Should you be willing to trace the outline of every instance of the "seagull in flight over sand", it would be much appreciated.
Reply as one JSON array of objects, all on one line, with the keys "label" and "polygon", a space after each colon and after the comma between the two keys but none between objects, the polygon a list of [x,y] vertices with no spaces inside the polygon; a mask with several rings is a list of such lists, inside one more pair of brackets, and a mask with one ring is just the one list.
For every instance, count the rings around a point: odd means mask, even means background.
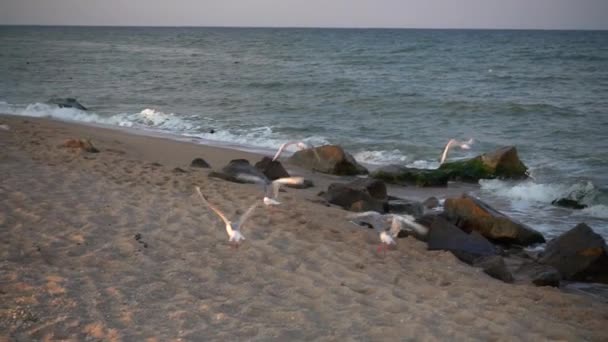
[{"label": "seagull in flight over sand", "polygon": [[233,222],[227,219],[223,212],[222,212],[215,206],[208,202],[207,198],[203,195],[199,187],[195,186],[196,191],[204,203],[213,211],[220,217],[225,224],[225,228],[227,233],[229,237],[229,242],[234,243],[234,247],[238,248],[241,240],[245,240],[245,237],[242,235],[241,230],[247,220],[251,215],[257,206],[257,202],[250,206],[248,210],[241,216],[238,222]]},{"label": "seagull in flight over sand", "polygon": [[280,178],[273,181],[269,184],[265,184],[265,194],[263,199],[264,205],[279,205],[281,202],[278,201],[279,192],[282,185],[301,185],[305,183],[305,179],[302,177],[283,177],[285,178]]},{"label": "seagull in flight over sand", "polygon": [[414,217],[410,215],[383,214],[373,211],[365,212],[347,215],[347,218],[358,224],[363,223],[370,225],[377,231],[381,242],[377,249],[378,253],[383,252],[385,256],[387,249],[392,245],[396,245],[395,239],[402,230],[422,236],[428,234],[428,228],[425,227],[416,222]]},{"label": "seagull in flight over sand", "polygon": [[245,174],[239,174],[236,176],[240,179],[246,180],[255,183],[260,184],[264,186],[264,192],[263,203],[268,206],[272,206],[282,204],[278,200],[279,191],[282,185],[302,185],[305,183],[305,179],[302,177],[289,177],[279,178],[273,181],[268,181],[267,179],[251,175]]},{"label": "seagull in flight over sand", "polygon": [[454,139],[450,139],[446,145],[443,151],[442,155],[440,159],[440,164],[443,164],[447,157],[448,151],[453,147],[458,147],[462,149],[470,149],[472,144],[473,144],[474,140],[472,138],[467,141],[463,142]]},{"label": "seagull in flight over sand", "polygon": [[311,149],[314,154],[316,159],[320,162],[320,158],[318,154],[318,153],[313,145],[302,141],[290,141],[292,142],[283,143],[279,148],[272,160],[273,161],[277,160],[285,148],[292,145],[296,145],[300,150]]}]

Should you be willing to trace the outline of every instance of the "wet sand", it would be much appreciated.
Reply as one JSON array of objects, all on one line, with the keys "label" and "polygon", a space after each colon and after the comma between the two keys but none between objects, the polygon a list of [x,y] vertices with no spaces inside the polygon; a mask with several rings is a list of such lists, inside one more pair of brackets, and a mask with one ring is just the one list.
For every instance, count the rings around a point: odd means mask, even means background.
[{"label": "wet sand", "polygon": [[[310,202],[334,178],[307,173],[317,184],[316,188],[281,192],[282,205],[275,208],[258,207],[244,232],[247,239],[238,250],[229,247],[222,222],[194,195],[194,186],[199,185],[213,203],[233,216],[238,216],[253,202],[262,198],[258,186],[231,183],[207,177],[208,169],[189,168],[190,160],[201,156],[217,169],[233,158],[247,158],[254,164],[261,156],[245,152],[42,119],[0,116],[0,124],[8,124],[10,131],[0,130],[0,341],[58,340],[157,341],[319,340],[324,341],[375,340],[608,340],[608,305],[583,296],[521,284],[505,284],[457,260],[449,252],[427,252],[425,244],[412,238],[401,239],[384,257],[376,253],[377,237],[371,230],[359,228],[343,219],[348,212]],[[68,138],[90,138],[101,153],[86,153],[59,147]],[[174,171],[177,166],[187,172]]]}]

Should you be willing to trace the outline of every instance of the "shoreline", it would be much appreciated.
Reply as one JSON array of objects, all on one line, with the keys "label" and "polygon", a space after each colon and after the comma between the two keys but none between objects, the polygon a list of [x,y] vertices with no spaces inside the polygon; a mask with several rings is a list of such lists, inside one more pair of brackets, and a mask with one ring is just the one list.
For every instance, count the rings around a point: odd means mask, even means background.
[{"label": "shoreline", "polygon": [[[260,154],[141,135],[123,131],[39,118],[1,115],[0,123],[9,125],[9,131],[0,131],[0,167],[4,176],[0,181],[0,300],[0,338],[81,339],[88,337],[111,340],[198,338],[210,340],[274,339],[341,340],[348,338],[397,340],[409,336],[418,339],[524,339],[607,340],[605,322],[608,317],[608,305],[592,298],[571,294],[552,288],[503,283],[462,262],[448,252],[426,250],[425,244],[410,237],[399,239],[395,248],[383,256],[377,254],[378,235],[347,222],[345,211],[311,202],[329,183],[349,178],[308,172],[284,163],[289,172],[313,179],[315,187],[303,190],[288,189],[281,196],[284,204],[276,208],[257,208],[244,232],[247,238],[239,250],[230,249],[221,221],[194,196],[193,185],[199,185],[214,204],[236,218],[254,201],[260,201],[261,191],[257,185],[232,183],[207,177],[208,170],[189,167],[195,157],[202,157],[216,170],[232,159],[245,158],[254,163],[261,158]],[[90,138],[100,153],[86,153],[58,147],[69,138]],[[176,166],[187,172],[174,172]]]}]

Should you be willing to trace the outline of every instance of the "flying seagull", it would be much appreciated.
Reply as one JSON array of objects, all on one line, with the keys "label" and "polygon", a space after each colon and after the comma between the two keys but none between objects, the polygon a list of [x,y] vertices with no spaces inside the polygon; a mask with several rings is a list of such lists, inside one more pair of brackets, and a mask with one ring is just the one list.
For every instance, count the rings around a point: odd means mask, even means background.
[{"label": "flying seagull", "polygon": [[206,197],[202,193],[199,187],[195,185],[195,188],[202,201],[213,211],[220,217],[225,224],[225,228],[227,233],[229,237],[229,242],[234,243],[234,247],[238,248],[240,240],[245,240],[245,238],[242,234],[241,231],[246,221],[251,215],[257,206],[257,202],[250,206],[248,210],[241,216],[238,222],[233,222],[227,219],[223,212],[222,212],[216,207],[209,203]]},{"label": "flying seagull", "polygon": [[263,203],[268,206],[278,205],[282,203],[278,201],[279,190],[282,185],[302,185],[305,183],[305,179],[302,177],[287,177],[279,178],[273,181],[268,181],[268,179],[252,175],[246,174],[237,174],[237,178],[262,185],[264,186],[264,192]]},{"label": "flying seagull", "polygon": [[280,178],[273,181],[270,184],[266,183],[265,186],[265,194],[263,199],[264,205],[279,205],[281,202],[278,201],[278,197],[281,185],[302,185],[305,183],[305,179],[302,177],[283,177],[285,178]]},{"label": "flying seagull", "polygon": [[414,217],[410,215],[383,214],[373,211],[368,211],[349,215],[345,218],[352,220],[352,222],[359,224],[363,223],[372,226],[378,233],[381,242],[377,249],[378,253],[383,252],[386,254],[386,250],[392,245],[396,244],[395,239],[402,230],[421,236],[425,236],[428,232],[428,228],[425,227],[416,222]]},{"label": "flying seagull", "polygon": [[462,149],[470,149],[472,144],[473,144],[474,140],[472,138],[467,141],[463,142],[454,139],[450,139],[446,145],[443,151],[442,155],[440,159],[440,164],[443,164],[447,157],[448,151],[453,147],[458,147]]},{"label": "flying seagull", "polygon": [[290,141],[292,142],[283,143],[279,148],[272,160],[273,161],[277,160],[285,148],[286,148],[291,145],[296,145],[300,150],[311,149],[314,154],[316,159],[320,162],[320,158],[314,146],[311,144],[300,141]]}]

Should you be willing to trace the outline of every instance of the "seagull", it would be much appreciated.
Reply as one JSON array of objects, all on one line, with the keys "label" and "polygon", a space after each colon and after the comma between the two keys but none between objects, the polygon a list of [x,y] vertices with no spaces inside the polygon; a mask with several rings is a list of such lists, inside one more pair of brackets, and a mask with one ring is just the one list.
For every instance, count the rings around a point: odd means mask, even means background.
[{"label": "seagull", "polygon": [[234,223],[227,219],[227,217],[217,208],[208,202],[207,198],[203,195],[199,187],[195,185],[195,188],[202,201],[224,221],[226,231],[229,237],[229,242],[234,243],[233,247],[238,248],[240,240],[245,240],[245,237],[241,234],[241,230],[243,227],[246,221],[251,215],[256,207],[257,207],[257,203],[254,203],[240,218],[238,222]]},{"label": "seagull", "polygon": [[305,180],[303,177],[283,177],[285,178],[280,178],[273,181],[270,184],[266,183],[265,186],[265,195],[263,199],[264,204],[268,206],[269,205],[278,205],[282,203],[278,201],[279,190],[282,185],[300,185],[304,184]]},{"label": "seagull", "polygon": [[277,200],[281,185],[301,185],[305,183],[305,179],[302,177],[287,177],[279,178],[271,182],[264,178],[258,177],[253,175],[243,174],[237,174],[237,178],[255,183],[260,184],[264,186],[264,192],[263,203],[268,206],[272,206],[282,204]]},{"label": "seagull", "polygon": [[447,154],[450,149],[455,146],[460,148],[463,149],[470,149],[472,144],[473,144],[474,140],[472,138],[467,141],[463,142],[454,139],[450,139],[446,145],[443,151],[442,155],[440,159],[440,164],[443,164],[447,157]]},{"label": "seagull", "polygon": [[274,156],[272,160],[273,161],[277,160],[285,148],[291,145],[296,145],[300,150],[311,149],[314,154],[316,159],[320,162],[320,158],[314,146],[311,144],[300,141],[290,141],[292,142],[283,143],[278,150]]},{"label": "seagull", "polygon": [[9,131],[10,129],[10,127],[9,126],[5,124],[1,124],[0,127],[1,130],[4,130]]},{"label": "seagull", "polygon": [[412,215],[383,214],[373,211],[364,212],[348,215],[347,219],[353,220],[352,222],[359,224],[364,223],[373,227],[379,233],[379,237],[381,242],[377,249],[377,253],[384,252],[386,255],[386,250],[392,245],[396,245],[395,239],[402,230],[422,236],[428,235],[428,228],[417,223]]}]

